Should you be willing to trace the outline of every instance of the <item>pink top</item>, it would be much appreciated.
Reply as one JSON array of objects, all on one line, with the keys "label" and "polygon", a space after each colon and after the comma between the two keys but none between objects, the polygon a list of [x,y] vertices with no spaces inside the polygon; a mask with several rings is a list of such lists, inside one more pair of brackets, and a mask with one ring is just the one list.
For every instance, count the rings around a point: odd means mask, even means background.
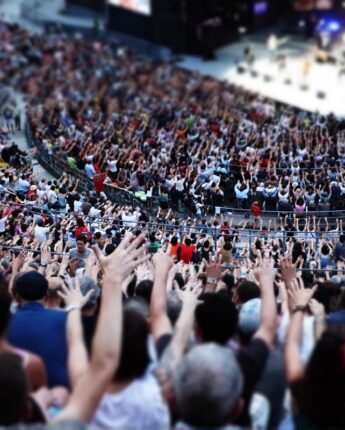
[{"label": "pink top", "polygon": [[296,203],[295,208],[296,213],[303,213],[305,210],[306,205],[305,204],[301,205],[297,205]]}]

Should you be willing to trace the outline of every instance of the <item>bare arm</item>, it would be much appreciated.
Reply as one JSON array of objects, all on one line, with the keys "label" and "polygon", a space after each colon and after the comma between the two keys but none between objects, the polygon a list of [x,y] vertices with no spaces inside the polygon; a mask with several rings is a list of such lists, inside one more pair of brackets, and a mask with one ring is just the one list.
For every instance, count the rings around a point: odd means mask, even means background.
[{"label": "bare arm", "polygon": [[154,340],[156,340],[164,334],[172,334],[172,326],[167,314],[167,284],[169,271],[173,264],[173,259],[162,251],[158,251],[153,258],[154,266],[154,281],[150,309],[150,314],[151,330]]},{"label": "bare arm", "polygon": [[116,250],[106,258],[97,247],[93,248],[104,272],[103,280],[101,309],[92,348],[91,360],[87,369],[77,382],[67,406],[57,418],[52,421],[57,422],[74,419],[85,421],[90,420],[119,363],[121,348],[122,322],[122,294],[121,287],[124,280],[132,271],[136,265],[146,261],[148,257],[143,257],[143,253],[146,249],[143,243],[145,236],[141,235],[131,242],[133,237],[131,234],[126,236]]},{"label": "bare arm", "polygon": [[302,281],[298,282],[295,278],[291,284],[289,291],[294,311],[291,315],[290,325],[288,330],[285,354],[285,360],[287,381],[291,383],[303,377],[304,370],[299,349],[299,346],[301,338],[303,325],[304,312],[301,310],[296,311],[296,308],[304,308],[306,307],[315,291],[315,288],[306,290],[302,284]]},{"label": "bare arm", "polygon": [[198,302],[198,297],[202,291],[201,284],[191,280],[186,286],[186,290],[182,291],[177,287],[178,294],[183,303],[181,312],[177,321],[172,341],[164,353],[161,362],[161,366],[167,373],[170,378],[172,376],[174,371],[182,358],[187,346],[189,337],[194,323],[194,312]]},{"label": "bare arm", "polygon": [[261,320],[259,328],[254,337],[263,339],[269,347],[272,347],[274,342],[277,328],[277,312],[273,284],[276,274],[276,270],[271,262],[263,262],[262,264],[254,273],[260,284],[261,296]]}]

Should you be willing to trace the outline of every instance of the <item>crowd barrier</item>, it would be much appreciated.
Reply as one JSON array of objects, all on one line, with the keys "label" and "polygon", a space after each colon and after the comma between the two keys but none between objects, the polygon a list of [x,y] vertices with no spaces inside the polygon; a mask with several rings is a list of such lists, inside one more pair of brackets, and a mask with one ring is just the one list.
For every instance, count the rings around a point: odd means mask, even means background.
[{"label": "crowd barrier", "polygon": [[[307,272],[328,273],[333,275],[336,274],[345,273],[345,269],[341,268],[333,267],[328,268],[299,268],[298,271],[303,272]],[[25,248],[13,246],[2,246],[1,248],[4,250],[13,252],[14,253],[18,253],[22,251],[30,251]],[[243,269],[244,266],[241,266],[237,264],[223,264],[221,269],[227,269],[232,270],[239,269]],[[69,252],[64,253],[51,251],[51,255],[61,257],[68,254]],[[234,257],[234,260],[241,261],[247,257],[240,256],[236,256],[238,257]],[[38,249],[33,252],[36,254],[41,254],[42,250]]]},{"label": "crowd barrier", "polygon": [[[278,216],[292,218],[296,217],[299,219],[304,219],[308,218],[312,219],[314,216],[318,219],[328,218],[328,220],[337,219],[341,220],[345,218],[345,210],[319,210],[316,207],[314,210],[306,209],[306,211],[302,213],[296,213],[295,211],[275,210],[271,210],[261,209],[261,215],[270,218],[270,217],[274,218]],[[250,208],[234,208],[230,207],[216,206],[215,209],[215,214],[218,215],[236,212],[235,213],[244,215],[250,213]],[[253,196],[252,203],[258,199]]]},{"label": "crowd barrier", "polygon": [[[315,242],[317,246],[322,238],[326,238],[330,241],[337,239],[342,232],[341,230],[318,231],[301,231],[278,229],[263,230],[257,229],[248,229],[234,225],[228,228],[211,226],[198,225],[174,224],[168,222],[162,223],[147,221],[124,221],[120,222],[116,221],[111,217],[91,216],[82,217],[88,226],[90,233],[100,229],[101,224],[109,223],[109,226],[115,225],[119,231],[125,227],[131,229],[145,229],[150,233],[158,230],[171,233],[178,236],[181,240],[184,235],[193,233],[209,235],[216,239],[223,233],[237,242],[248,243],[253,246],[257,238],[266,240],[275,239],[280,239],[283,244],[292,237],[302,241],[308,241]],[[36,216],[45,211],[49,213],[55,222],[65,219],[68,216],[79,216],[73,212],[69,214],[65,210],[49,209],[43,206],[15,203],[4,203],[1,208],[21,209],[32,216]]]}]

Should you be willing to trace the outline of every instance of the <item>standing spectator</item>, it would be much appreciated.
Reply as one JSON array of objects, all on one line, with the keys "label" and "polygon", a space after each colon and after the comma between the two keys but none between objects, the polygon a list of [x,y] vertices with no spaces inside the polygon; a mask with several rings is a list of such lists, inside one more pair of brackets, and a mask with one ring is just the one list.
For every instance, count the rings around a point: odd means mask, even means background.
[{"label": "standing spectator", "polygon": [[156,240],[156,236],[155,233],[151,233],[149,237],[149,240],[148,251],[152,254],[156,253],[161,247],[161,244]]},{"label": "standing spectator", "polygon": [[339,240],[335,247],[333,257],[334,255],[335,262],[342,261],[340,262],[344,262],[345,260],[345,235],[343,234],[341,234],[339,238]]},{"label": "standing spectator", "polygon": [[92,160],[87,160],[84,169],[86,174],[89,179],[93,179],[96,172],[96,171],[92,163]]},{"label": "standing spectator", "polygon": [[252,204],[251,209],[251,213],[254,218],[254,223],[255,227],[257,227],[261,220],[261,208],[258,201],[256,201]]},{"label": "standing spectator", "polygon": [[191,263],[193,255],[194,252],[196,248],[195,246],[191,244],[191,239],[187,238],[186,237],[184,244],[181,245],[181,249],[180,258],[185,264],[187,264]]},{"label": "standing spectator", "polygon": [[0,353],[5,352],[9,352],[13,353],[21,358],[23,367],[27,375],[31,390],[36,390],[46,385],[47,384],[45,367],[41,358],[37,355],[21,349],[15,348],[11,345],[10,345],[6,339],[6,333],[11,317],[11,313],[10,309],[11,305],[11,297],[4,287],[0,285]]},{"label": "standing spectator", "polygon": [[36,240],[40,243],[44,243],[47,239],[47,236],[50,230],[50,227],[45,227],[42,219],[40,217],[36,222],[36,224],[34,228],[34,236]]},{"label": "standing spectator", "polygon": [[86,247],[86,244],[88,240],[85,236],[80,236],[76,241],[76,248],[71,249],[69,254],[71,259],[78,259],[79,261],[79,268],[84,267],[85,263],[85,260],[89,257],[92,252],[92,250],[91,249]]},{"label": "standing spectator", "polygon": [[44,300],[48,290],[48,282],[45,277],[34,271],[22,274],[20,274],[14,283],[13,290],[14,295],[17,301],[20,306],[13,316],[8,329],[8,339],[13,346],[27,350],[41,357],[46,367],[49,387],[60,386],[68,387],[67,358],[66,329],[67,313],[44,308]]},{"label": "standing spectator", "polygon": [[8,132],[14,132],[15,130],[14,120],[13,115],[13,110],[11,106],[7,105],[4,109],[3,111],[3,115],[6,127]]},{"label": "standing spectator", "polygon": [[21,109],[19,104],[16,104],[13,111],[15,127],[16,131],[20,131],[21,129]]}]

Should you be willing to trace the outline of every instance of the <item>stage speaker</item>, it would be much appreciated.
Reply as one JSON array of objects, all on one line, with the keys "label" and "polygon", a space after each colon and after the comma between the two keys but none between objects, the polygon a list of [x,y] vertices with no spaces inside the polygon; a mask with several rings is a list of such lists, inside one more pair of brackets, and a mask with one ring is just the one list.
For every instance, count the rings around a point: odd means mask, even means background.
[{"label": "stage speaker", "polygon": [[272,76],[268,75],[266,75],[265,74],[264,79],[265,82],[269,82],[273,81],[273,80]]},{"label": "stage speaker", "polygon": [[325,99],[326,97],[326,93],[322,91],[318,91],[317,93],[317,97],[320,99]]},{"label": "stage speaker", "polygon": [[257,71],[253,70],[251,71],[251,75],[253,78],[257,78],[259,75],[259,73]]},{"label": "stage speaker", "polygon": [[237,65],[237,72],[238,74],[242,74],[246,73],[247,70],[246,69],[244,66],[239,65],[238,67]]}]

